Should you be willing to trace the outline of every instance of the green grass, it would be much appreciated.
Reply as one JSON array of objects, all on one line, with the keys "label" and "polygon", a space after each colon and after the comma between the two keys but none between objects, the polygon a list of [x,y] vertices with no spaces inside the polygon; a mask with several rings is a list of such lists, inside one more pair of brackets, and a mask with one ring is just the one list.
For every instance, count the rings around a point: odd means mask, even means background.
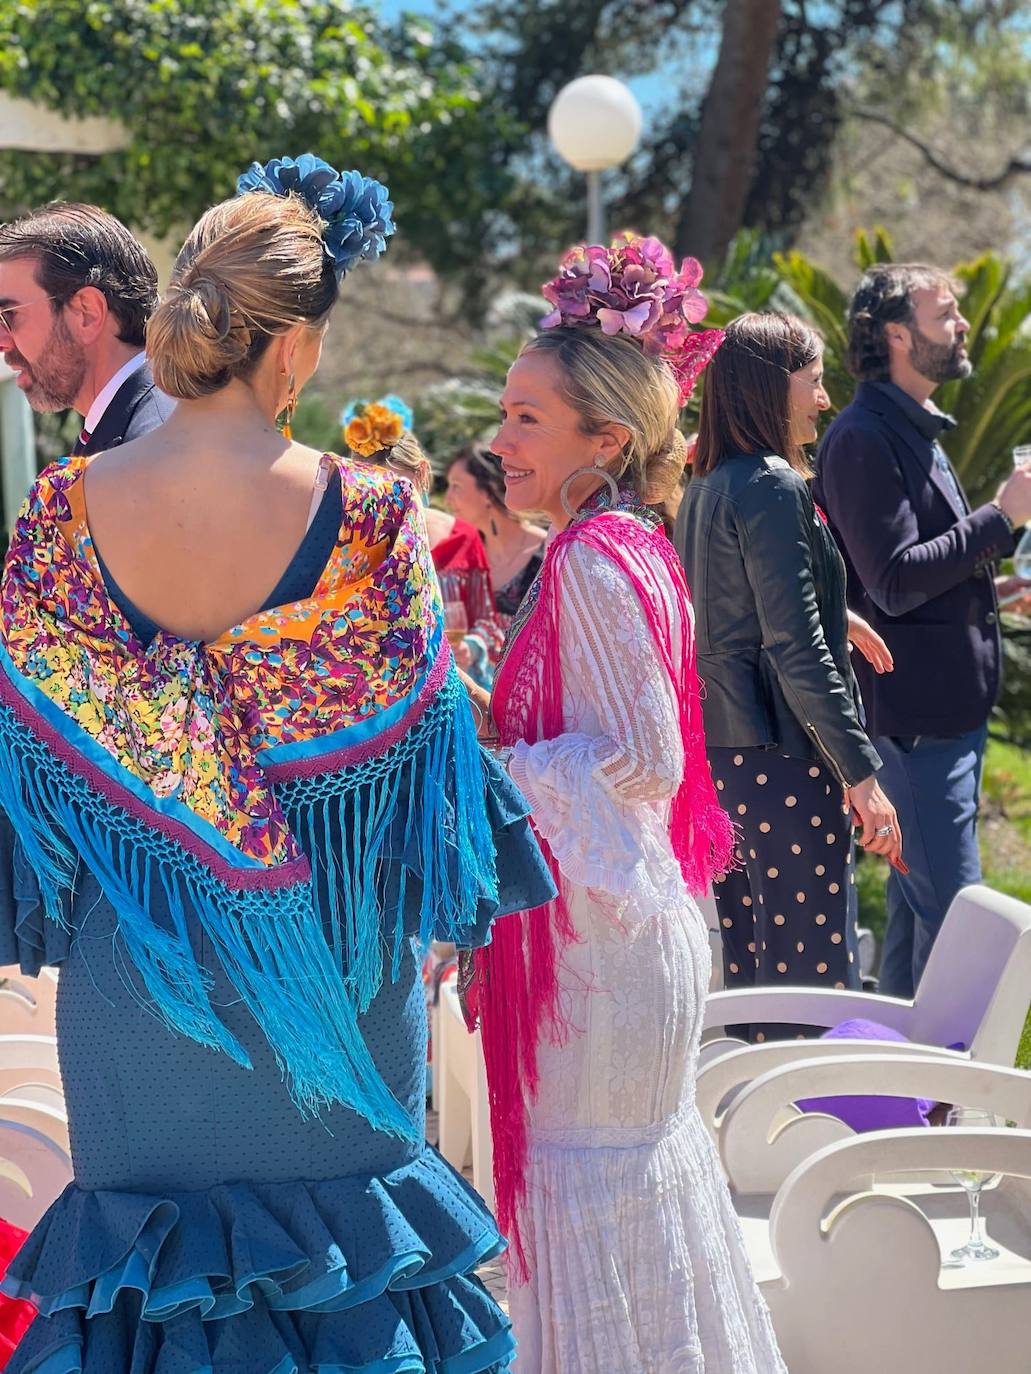
[{"label": "green grass", "polygon": [[[1017,747],[990,739],[986,757],[980,830],[980,844],[984,880],[987,885],[1031,904],[1031,755]],[[872,929],[880,947],[883,942],[886,921],[885,892],[888,870],[883,861],[860,854],[857,869],[857,881],[860,924]],[[1030,1008],[1016,1061],[1018,1067],[1031,1069],[1031,1012]]]}]

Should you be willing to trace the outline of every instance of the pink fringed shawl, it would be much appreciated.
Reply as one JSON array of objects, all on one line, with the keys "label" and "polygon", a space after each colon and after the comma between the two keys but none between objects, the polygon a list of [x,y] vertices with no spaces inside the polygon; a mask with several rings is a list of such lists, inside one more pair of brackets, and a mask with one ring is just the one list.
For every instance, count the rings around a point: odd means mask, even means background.
[{"label": "pink fringed shawl", "polygon": [[[563,566],[571,545],[579,540],[614,562],[632,584],[650,628],[654,649],[670,677],[680,709],[680,732],[685,764],[684,778],[671,806],[669,837],[689,891],[702,896],[712,879],[731,867],[734,840],[731,822],[718,803],[706,756],[689,593],[680,563],[663,530],[621,493],[621,512],[605,510],[574,522],[550,544],[535,595],[513,625],[509,645],[495,680],[491,711],[503,744],[552,738],[563,733],[560,627]],[[499,1224],[512,1241],[516,1277],[525,1281],[528,1271],[519,1225],[519,1209],[525,1197],[528,1138],[526,1105],[538,1093],[538,1039],[544,1034],[555,1044],[564,1043],[571,1029],[560,1010],[558,972],[562,954],[576,936],[561,892],[561,876],[544,840],[538,837],[551,862],[561,894],[551,905],[508,918],[495,926],[491,946],[477,953],[478,999],[488,1079],[494,1147],[494,1174]],[[672,585],[683,650],[678,653],[666,601],[638,566],[649,561]]]}]

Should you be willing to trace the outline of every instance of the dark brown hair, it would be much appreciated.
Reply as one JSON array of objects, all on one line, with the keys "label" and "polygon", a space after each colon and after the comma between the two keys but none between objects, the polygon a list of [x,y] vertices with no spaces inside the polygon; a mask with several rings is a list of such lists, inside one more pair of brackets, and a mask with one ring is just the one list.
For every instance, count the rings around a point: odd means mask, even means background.
[{"label": "dark brown hair", "polygon": [[143,347],[146,323],[157,303],[157,273],[141,244],[119,220],[94,205],[54,201],[0,227],[0,262],[26,258],[34,260],[36,282],[58,307],[86,287],[93,286],[104,295],[110,311],[118,323],[118,339],[130,345]]},{"label": "dark brown hair", "polygon": [[500,460],[484,443],[470,443],[462,448],[454,455],[451,465],[459,462],[463,463],[478,489],[498,507],[507,513],[505,480]]},{"label": "dark brown hair", "polygon": [[910,264],[877,264],[867,270],[858,284],[849,307],[847,364],[850,372],[857,380],[890,381],[890,357],[885,328],[888,323],[911,324],[913,319],[913,295],[916,290],[944,286],[958,295],[958,284],[944,271],[934,266]]},{"label": "dark brown hair", "polygon": [[798,317],[777,311],[744,314],[727,325],[725,339],[706,370],[697,441],[691,466],[695,476],[710,472],[725,458],[736,453],[764,452],[782,457],[805,476],[811,472],[803,449],[790,438],[789,395],[790,375],[815,360],[823,350],[822,338],[812,327]]}]

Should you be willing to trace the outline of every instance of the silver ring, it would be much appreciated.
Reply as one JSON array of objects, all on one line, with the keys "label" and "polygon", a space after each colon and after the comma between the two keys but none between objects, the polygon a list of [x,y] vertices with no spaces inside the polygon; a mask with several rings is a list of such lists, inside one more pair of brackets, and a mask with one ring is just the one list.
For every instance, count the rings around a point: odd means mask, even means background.
[{"label": "silver ring", "polygon": [[891,835],[894,831],[894,827],[890,825],[878,828],[874,832],[876,837],[883,837]]}]

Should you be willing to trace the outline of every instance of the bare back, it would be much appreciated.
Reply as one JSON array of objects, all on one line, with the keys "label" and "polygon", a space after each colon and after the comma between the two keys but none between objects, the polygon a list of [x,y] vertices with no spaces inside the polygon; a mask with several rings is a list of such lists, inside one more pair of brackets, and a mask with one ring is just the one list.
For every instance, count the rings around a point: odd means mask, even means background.
[{"label": "bare back", "polygon": [[136,441],[96,456],[85,476],[86,507],[92,538],[113,579],[143,614],[174,635],[190,640],[210,641],[259,610],[270,596],[305,536],[321,454],[266,430],[234,435],[192,435],[196,427],[176,424],[174,416],[165,426]]}]

